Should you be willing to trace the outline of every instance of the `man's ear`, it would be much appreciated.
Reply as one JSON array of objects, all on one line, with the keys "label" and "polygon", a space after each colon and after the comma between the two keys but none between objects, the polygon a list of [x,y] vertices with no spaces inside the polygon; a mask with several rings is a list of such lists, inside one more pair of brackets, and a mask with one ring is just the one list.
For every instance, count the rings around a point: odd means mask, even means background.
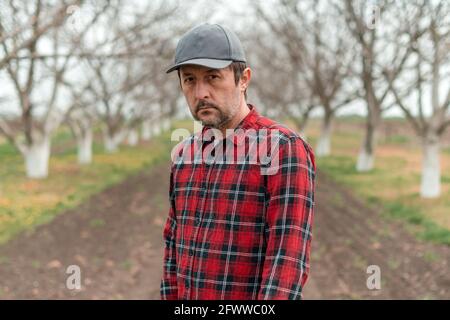
[{"label": "man's ear", "polygon": [[242,91],[245,91],[248,87],[249,86],[252,74],[252,72],[250,68],[248,67],[243,70],[240,80],[240,87]]}]

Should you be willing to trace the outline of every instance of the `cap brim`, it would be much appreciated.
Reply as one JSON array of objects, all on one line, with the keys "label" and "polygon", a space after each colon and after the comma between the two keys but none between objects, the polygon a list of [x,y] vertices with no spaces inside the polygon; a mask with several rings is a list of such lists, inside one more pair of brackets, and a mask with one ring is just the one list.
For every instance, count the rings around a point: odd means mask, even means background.
[{"label": "cap brim", "polygon": [[201,59],[193,59],[182,62],[174,65],[167,70],[166,73],[169,73],[185,65],[197,65],[211,68],[215,69],[219,69],[224,68],[230,65],[233,61],[231,60],[206,59],[203,58]]}]

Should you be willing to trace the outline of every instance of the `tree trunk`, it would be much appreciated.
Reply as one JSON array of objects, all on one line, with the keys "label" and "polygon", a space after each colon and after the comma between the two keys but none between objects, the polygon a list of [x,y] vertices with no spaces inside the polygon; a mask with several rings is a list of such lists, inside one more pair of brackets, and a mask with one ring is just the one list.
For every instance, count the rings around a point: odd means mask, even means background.
[{"label": "tree trunk", "polygon": [[299,134],[303,139],[307,140],[306,130],[309,122],[309,113],[304,113],[302,117],[301,118],[297,117],[292,117],[295,126]]},{"label": "tree trunk", "polygon": [[143,120],[141,134],[142,140],[146,141],[150,140],[152,135],[151,124],[150,120],[145,120],[144,122]]},{"label": "tree trunk", "polygon": [[327,156],[330,155],[331,147],[331,143],[332,121],[332,114],[330,113],[325,113],[324,118],[323,116],[322,128],[320,136],[318,142],[316,150],[316,155],[319,157]]},{"label": "tree trunk", "polygon": [[104,139],[105,151],[108,153],[114,153],[118,151],[118,147],[119,145],[122,141],[124,137],[124,132],[120,131],[117,133],[112,134],[108,132],[108,129],[104,134]]},{"label": "tree trunk", "polygon": [[423,152],[422,166],[421,187],[421,197],[426,198],[436,198],[440,196],[441,192],[440,164],[440,147],[439,138],[437,135],[433,135],[423,139],[422,153]]},{"label": "tree trunk", "polygon": [[167,131],[169,130],[171,125],[170,120],[171,119],[165,118],[162,121],[162,131]]},{"label": "tree trunk", "polygon": [[32,145],[28,147],[24,154],[25,160],[26,173],[28,178],[36,179],[40,179],[48,177],[48,173],[50,150],[50,137],[45,137],[38,141],[34,141]]},{"label": "tree trunk", "polygon": [[136,146],[137,145],[139,140],[139,136],[137,131],[136,129],[132,129],[128,134],[128,145],[132,146]]},{"label": "tree trunk", "polygon": [[78,163],[81,164],[90,164],[92,161],[92,146],[93,138],[92,129],[90,128],[85,128],[81,133],[79,138],[77,142],[78,146]]},{"label": "tree trunk", "polygon": [[153,126],[153,136],[157,136],[161,134],[161,126],[159,122],[158,121],[154,121],[152,128]]},{"label": "tree trunk", "polygon": [[367,119],[366,126],[366,130],[362,146],[360,152],[358,156],[357,164],[356,168],[358,172],[366,172],[371,171],[374,167],[374,153],[376,144],[377,136],[378,125],[380,121],[381,116],[378,114],[373,115],[369,110],[369,115]]},{"label": "tree trunk", "polygon": [[116,140],[116,139],[113,138],[115,137],[105,136],[105,151],[108,153],[114,153],[118,151],[118,144]]}]

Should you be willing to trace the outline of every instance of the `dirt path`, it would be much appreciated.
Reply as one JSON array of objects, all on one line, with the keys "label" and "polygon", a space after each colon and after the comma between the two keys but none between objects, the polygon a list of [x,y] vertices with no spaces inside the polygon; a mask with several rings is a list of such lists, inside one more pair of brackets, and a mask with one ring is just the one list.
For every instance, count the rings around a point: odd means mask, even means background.
[{"label": "dirt path", "polygon": [[[158,299],[162,257],[162,228],[167,212],[168,164],[161,164],[95,196],[81,206],[59,216],[50,223],[39,227],[33,232],[23,233],[0,248],[0,299],[20,298],[47,299],[71,298],[80,299]],[[333,298],[415,298],[450,298],[449,247],[421,243],[411,237],[398,223],[386,222],[347,191],[320,173],[318,177],[316,200],[317,206],[314,234],[311,277],[305,289],[304,296],[310,299]],[[83,287],[81,291],[71,291],[66,288],[66,268],[70,265],[80,265]],[[373,264],[381,268],[381,290],[369,291],[366,286],[366,267]]]},{"label": "dirt path", "polygon": [[[84,204],[57,217],[49,224],[38,227],[34,232],[21,234],[0,248],[0,299],[17,298],[57,299],[62,298],[89,299],[159,299],[159,284],[161,272],[162,238],[162,229],[167,210],[167,198],[169,165],[165,163],[131,178],[94,196]],[[81,291],[71,291],[66,288],[66,268],[70,265],[78,265],[81,270],[81,277],[83,286]]]},{"label": "dirt path", "polygon": [[[379,212],[370,209],[349,191],[319,172],[316,193],[316,211],[312,249],[310,282],[305,286],[304,297],[312,299],[423,299],[450,299],[450,247],[421,242],[411,236],[400,222],[381,218]],[[366,273],[369,265],[379,265],[381,276],[381,290],[369,290],[366,285],[367,278],[371,275]]]}]

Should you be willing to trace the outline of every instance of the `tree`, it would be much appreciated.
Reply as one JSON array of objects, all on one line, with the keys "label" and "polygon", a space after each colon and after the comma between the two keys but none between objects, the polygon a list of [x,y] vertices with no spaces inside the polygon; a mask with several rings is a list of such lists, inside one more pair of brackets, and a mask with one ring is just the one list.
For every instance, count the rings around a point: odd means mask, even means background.
[{"label": "tree", "polygon": [[[40,55],[43,48],[40,44],[45,41],[51,41],[51,54],[57,55],[60,51],[58,27],[62,25],[66,17],[65,12],[68,7],[79,3],[80,1],[65,3],[55,8],[50,2],[39,1],[27,2],[9,1],[9,7],[3,13],[9,17],[4,16],[0,17],[0,27],[1,47],[3,55],[0,61],[0,66],[5,67],[8,76],[15,91],[15,98],[21,114],[15,126],[11,126],[9,121],[0,118],[0,131],[20,152],[24,156],[27,176],[31,178],[45,178],[48,174],[48,162],[50,154],[50,137],[62,121],[63,117],[56,107],[60,90],[62,76],[69,66],[70,54],[64,59],[55,58],[50,61],[43,61]],[[39,100],[38,92],[43,88],[51,80],[48,99]],[[18,32],[7,27],[8,21],[17,27]]]},{"label": "tree", "polygon": [[285,62],[293,69],[294,74],[292,79],[299,79],[306,89],[301,92],[305,95],[311,94],[310,101],[315,101],[303,110],[307,111],[305,119],[316,103],[322,107],[323,113],[321,132],[316,150],[316,156],[330,155],[330,146],[333,118],[338,110],[357,98],[357,92],[351,84],[352,78],[350,66],[355,56],[351,50],[352,42],[343,28],[338,11],[331,11],[324,1],[311,1],[307,2],[295,1],[280,1],[275,12],[268,13],[261,4],[256,7],[258,14],[265,21],[274,35],[274,39],[278,39],[287,52],[288,58]]},{"label": "tree", "polygon": [[372,4],[354,0],[345,0],[344,4],[338,3],[336,7],[346,19],[346,25],[357,44],[356,48],[358,60],[353,67],[360,80],[367,111],[365,136],[359,153],[356,167],[358,171],[363,172],[372,170],[374,166],[377,137],[383,113],[394,105],[389,100],[389,88],[382,74],[385,65],[389,65],[392,72],[392,77],[396,77],[403,69],[408,58],[411,54],[411,50],[399,52],[386,51],[386,40],[390,26],[396,18],[388,14],[393,5],[391,1],[380,1]]},{"label": "tree", "polygon": [[[168,51],[172,52],[171,38],[183,29],[174,24],[180,11],[177,4],[166,5],[163,1],[148,3],[144,10],[145,14],[142,14],[142,9],[131,8],[125,4],[113,8],[107,15],[106,23],[110,28],[109,32],[95,42],[87,49],[86,60],[89,67],[88,73],[93,76],[92,90],[98,102],[97,109],[98,116],[103,125],[103,133],[106,152],[116,152],[119,144],[131,133],[133,142],[136,137],[135,129],[147,118],[154,118],[154,111],[150,107],[151,103],[160,99],[161,86],[157,80],[164,73],[163,68],[169,64]],[[109,45],[102,48],[103,42]],[[127,12],[129,17],[122,13]],[[173,26],[169,30],[168,26]],[[165,32],[160,32],[166,28]]]},{"label": "tree", "polygon": [[[441,138],[445,131],[450,125],[450,90],[448,69],[445,75],[446,68],[450,67],[450,53],[448,49],[450,29],[449,11],[443,2],[434,3],[430,1],[418,2],[402,1],[396,3],[396,16],[401,24],[396,30],[391,40],[391,44],[397,52],[405,48],[412,52],[407,64],[408,68],[404,68],[396,78],[395,71],[388,66],[384,68],[384,76],[395,99],[395,103],[399,106],[421,140],[423,153],[421,184],[420,193],[423,198],[434,198],[439,196],[441,192],[440,153],[440,144]],[[425,105],[429,106],[430,111],[427,116]]]},{"label": "tree", "polygon": [[69,84],[68,88],[71,92],[72,96],[72,104],[66,115],[66,123],[68,124],[77,143],[77,153],[78,163],[83,165],[92,163],[93,128],[94,125],[97,120],[97,116],[95,110],[95,100],[90,87],[90,82],[89,78],[87,84],[78,92],[76,84]]}]

